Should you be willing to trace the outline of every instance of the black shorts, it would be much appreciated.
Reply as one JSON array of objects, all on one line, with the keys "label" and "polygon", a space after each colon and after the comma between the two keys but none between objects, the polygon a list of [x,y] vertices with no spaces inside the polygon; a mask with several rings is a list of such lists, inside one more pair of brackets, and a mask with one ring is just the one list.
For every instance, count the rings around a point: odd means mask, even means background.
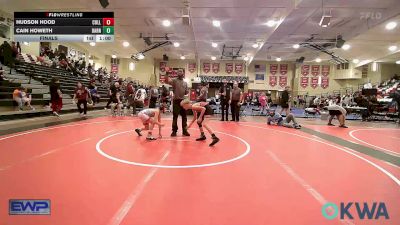
[{"label": "black shorts", "polygon": [[281,107],[285,109],[285,108],[289,108],[289,105],[287,103],[283,103],[282,102]]},{"label": "black shorts", "polygon": [[332,116],[335,116],[342,115],[342,112],[339,110],[329,110],[329,114]]}]

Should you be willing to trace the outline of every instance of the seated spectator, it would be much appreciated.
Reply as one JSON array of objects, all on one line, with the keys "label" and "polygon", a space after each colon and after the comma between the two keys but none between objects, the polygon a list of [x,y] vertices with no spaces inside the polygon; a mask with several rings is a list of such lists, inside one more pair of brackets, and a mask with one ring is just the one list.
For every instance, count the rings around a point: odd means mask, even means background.
[{"label": "seated spectator", "polygon": [[[286,116],[285,120],[278,112],[277,114],[274,110],[270,110],[267,117],[267,121],[268,125],[274,124],[279,126],[283,126],[289,128],[301,129],[301,125],[300,125],[296,122],[295,118],[292,113],[290,113]],[[293,125],[290,123],[293,122]]]},{"label": "seated spectator", "polygon": [[89,91],[91,98],[93,102],[93,106],[95,106],[96,103],[99,103],[100,99],[100,95],[98,93],[97,87],[95,83],[96,82],[91,82],[89,85]]},{"label": "seated spectator", "polygon": [[4,81],[7,80],[4,75],[4,72],[3,67],[0,66],[0,81]]},{"label": "seated spectator", "polygon": [[13,100],[18,104],[19,110],[23,110],[23,106],[26,105],[32,110],[35,110],[35,108],[31,106],[31,102],[32,98],[27,92],[27,89],[22,88],[24,87],[20,87],[16,89],[15,89],[13,93]]}]

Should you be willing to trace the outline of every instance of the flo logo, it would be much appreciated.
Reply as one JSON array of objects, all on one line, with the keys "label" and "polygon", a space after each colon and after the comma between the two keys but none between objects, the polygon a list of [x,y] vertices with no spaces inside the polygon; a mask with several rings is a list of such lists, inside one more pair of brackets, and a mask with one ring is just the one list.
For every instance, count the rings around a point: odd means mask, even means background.
[{"label": "flo logo", "polygon": [[340,213],[340,219],[354,219],[354,215],[360,219],[389,219],[389,215],[385,203],[379,202],[380,203],[374,202],[371,204],[365,203],[353,202],[343,203],[343,201],[340,205],[340,211],[338,206],[334,203],[327,203],[323,205],[322,210],[322,215],[326,218],[330,220],[335,219]]}]

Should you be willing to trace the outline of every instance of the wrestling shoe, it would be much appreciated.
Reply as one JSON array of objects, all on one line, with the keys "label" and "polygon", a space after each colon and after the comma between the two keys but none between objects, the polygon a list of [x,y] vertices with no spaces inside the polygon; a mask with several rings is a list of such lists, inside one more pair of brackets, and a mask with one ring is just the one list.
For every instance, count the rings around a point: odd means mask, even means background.
[{"label": "wrestling shoe", "polygon": [[190,136],[190,135],[187,131],[183,131],[182,135],[185,136]]},{"label": "wrestling shoe", "polygon": [[195,140],[197,141],[201,141],[206,140],[206,136],[205,135],[201,135],[200,137]]},{"label": "wrestling shoe", "polygon": [[139,135],[137,136],[142,136],[141,131],[140,129],[135,129],[135,132]]},{"label": "wrestling shoe", "polygon": [[219,142],[220,139],[218,137],[214,137],[211,139],[213,139],[212,143],[209,144],[210,147],[215,145],[215,144]]}]

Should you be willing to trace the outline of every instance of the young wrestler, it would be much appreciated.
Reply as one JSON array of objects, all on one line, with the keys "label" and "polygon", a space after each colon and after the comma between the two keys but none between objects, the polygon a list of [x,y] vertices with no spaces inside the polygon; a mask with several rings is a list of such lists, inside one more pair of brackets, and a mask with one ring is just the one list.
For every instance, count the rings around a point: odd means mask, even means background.
[{"label": "young wrestler", "polygon": [[[274,110],[270,110],[268,115],[267,120],[268,125],[275,124],[279,126],[283,126],[289,128],[301,129],[301,125],[298,124],[295,119],[292,113],[287,114],[286,118],[284,120],[283,118],[280,114],[275,112]],[[289,123],[293,122],[293,125]]]},{"label": "young wrestler", "polygon": [[213,146],[217,143],[218,143],[220,139],[216,136],[204,120],[204,117],[206,113],[206,109],[207,105],[209,107],[207,102],[198,102],[193,104],[192,105],[188,99],[184,99],[180,104],[185,110],[191,109],[193,111],[193,115],[194,115],[193,119],[189,125],[188,128],[190,128],[196,120],[201,133],[201,134],[200,138],[197,138],[196,141],[201,141],[206,140],[206,137],[204,133],[203,126],[210,133],[212,137],[212,141],[209,145],[209,146]]},{"label": "young wrestler", "polygon": [[138,116],[141,120],[144,126],[143,128],[139,128],[135,129],[135,132],[139,135],[137,136],[142,136],[141,131],[143,131],[147,130],[148,134],[146,139],[151,141],[157,139],[152,135],[152,131],[155,124],[158,125],[159,129],[159,138],[162,138],[161,131],[161,127],[165,125],[161,122],[161,117],[160,110],[157,108],[148,108],[150,109],[145,109],[139,112]]}]

